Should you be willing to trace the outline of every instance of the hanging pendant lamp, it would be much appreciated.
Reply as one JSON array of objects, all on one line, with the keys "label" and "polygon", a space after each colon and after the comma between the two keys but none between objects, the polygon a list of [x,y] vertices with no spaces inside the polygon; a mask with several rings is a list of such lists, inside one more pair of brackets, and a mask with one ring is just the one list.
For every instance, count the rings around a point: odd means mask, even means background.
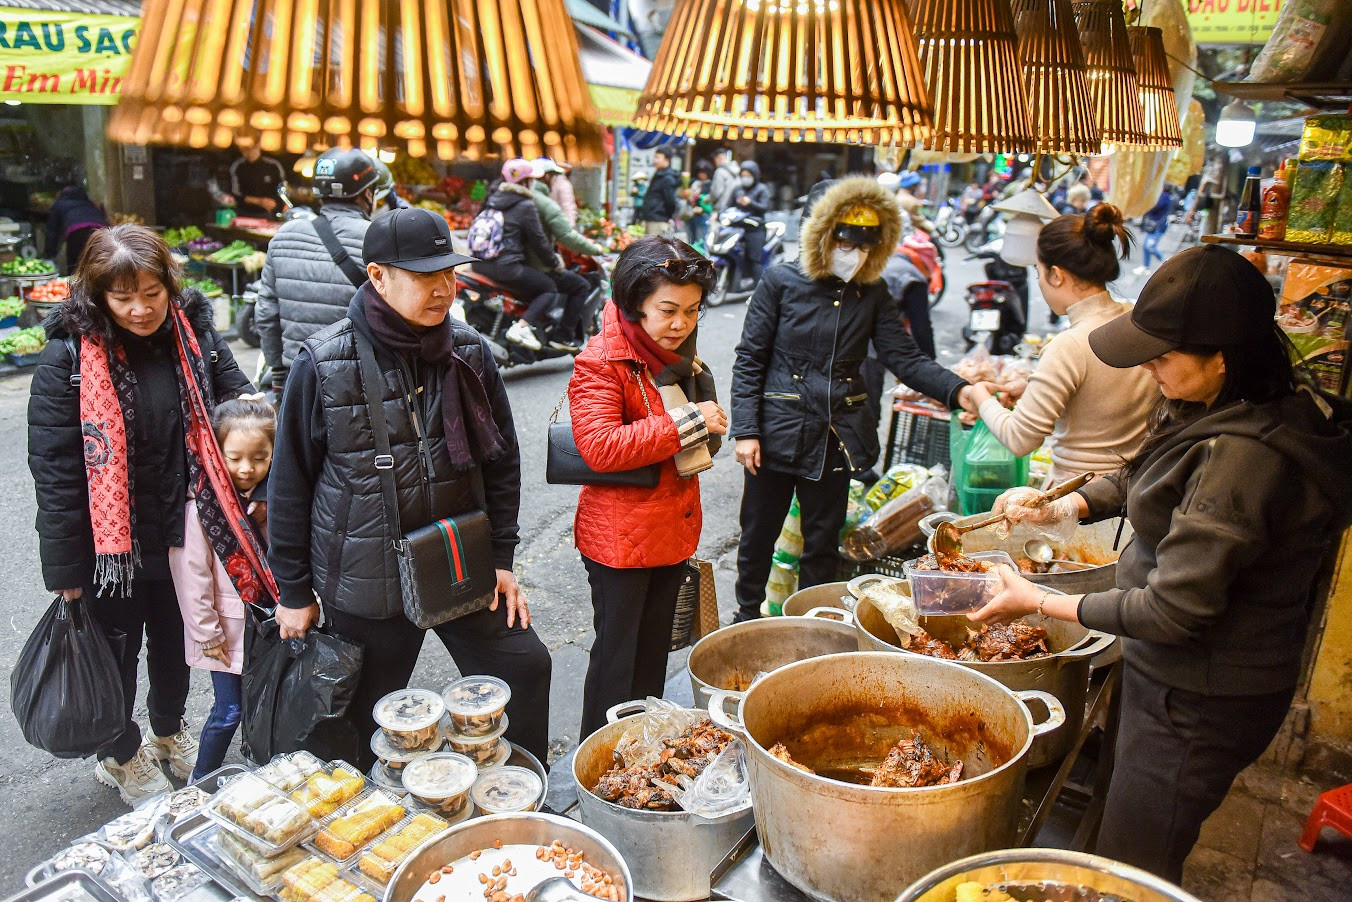
[{"label": "hanging pendant lamp", "polygon": [[644,129],[703,138],[787,141],[816,140],[828,142],[912,143],[930,134],[930,103],[922,80],[908,14],[902,0],[677,0],[639,104],[635,124]]},{"label": "hanging pendant lamp", "polygon": [[1102,143],[1086,76],[1086,67],[1070,0],[1011,0],[1019,45],[1019,51],[1038,153],[1098,154]]},{"label": "hanging pendant lamp", "polygon": [[573,26],[560,0],[145,0],[141,35],[108,132],[115,141],[225,148],[237,139],[257,142],[266,150],[300,153],[309,148],[356,145],[372,151],[402,148],[414,157],[433,153],[442,159],[547,155],[578,163],[604,160],[601,132],[581,70]]},{"label": "hanging pendant lamp", "polygon": [[1149,142],[1145,147],[1158,150],[1181,147],[1183,142],[1180,117],[1175,93],[1172,86],[1161,29],[1153,27],[1129,26],[1127,30],[1138,75],[1139,93],[1143,110],[1143,130]]},{"label": "hanging pendant lamp", "polygon": [[925,149],[955,152],[1032,152],[1036,145],[1018,52],[1018,41],[1009,0],[911,0],[919,56],[924,69],[925,83],[934,102],[934,134],[925,144]]},{"label": "hanging pendant lamp", "polygon": [[1085,55],[1089,88],[1105,149],[1121,146],[1137,146],[1147,143],[1138,80],[1123,12],[1121,0],[1074,0],[1074,10],[1080,39]]}]

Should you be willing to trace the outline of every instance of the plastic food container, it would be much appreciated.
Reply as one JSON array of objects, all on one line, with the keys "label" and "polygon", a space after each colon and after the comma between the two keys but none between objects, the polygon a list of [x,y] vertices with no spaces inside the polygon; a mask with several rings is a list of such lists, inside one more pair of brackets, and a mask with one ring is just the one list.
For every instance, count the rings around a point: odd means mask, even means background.
[{"label": "plastic food container", "polygon": [[504,739],[500,739],[496,751],[493,756],[486,761],[477,764],[480,773],[496,768],[508,762],[512,756],[512,748],[511,743]]},{"label": "plastic food container", "polygon": [[[446,741],[450,750],[467,757],[480,767],[498,766],[511,754],[509,744],[501,738],[510,724],[508,718],[504,715],[497,729],[488,735],[480,736],[468,736],[459,734],[452,730],[447,732]],[[508,747],[506,756],[502,752],[502,747]]]},{"label": "plastic food container", "polygon": [[1013,559],[1004,550],[970,553],[967,558],[989,564],[991,569],[985,572],[975,573],[955,572],[940,570],[920,570],[915,568],[916,560],[904,564],[904,573],[911,586],[911,594],[919,615],[945,615],[970,613],[980,609],[998,593],[1001,584],[995,568],[1002,563],[1014,568]]},{"label": "plastic food container", "polygon": [[542,782],[537,774],[528,769],[515,766],[502,766],[483,773],[474,784],[471,793],[471,798],[478,809],[485,815],[532,811],[540,798],[543,790]]},{"label": "plastic food container", "polygon": [[446,707],[440,695],[431,691],[419,689],[404,689],[386,695],[375,704],[373,711],[373,717],[391,747],[403,751],[430,751],[439,744],[439,721]]},{"label": "plastic food container", "polygon": [[440,733],[430,748],[423,750],[407,750],[396,747],[390,743],[388,738],[382,730],[373,734],[370,744],[371,750],[380,763],[384,764],[390,771],[397,772],[402,770],[405,765],[421,755],[431,751],[439,750],[443,743]]},{"label": "plastic food container", "polygon": [[409,812],[401,798],[380,790],[368,790],[321,821],[319,833],[306,845],[312,850],[342,864],[348,863],[379,836],[405,819]]},{"label": "plastic food container", "polygon": [[233,875],[241,878],[256,895],[262,897],[271,896],[279,886],[282,872],[308,857],[308,853],[300,848],[294,848],[276,857],[270,858],[264,856],[248,842],[223,829],[215,832],[213,846],[223,863]]},{"label": "plastic food container", "polygon": [[437,815],[427,812],[418,812],[389,830],[369,846],[352,869],[353,877],[360,877],[376,885],[382,892],[398,868],[408,856],[425,842],[448,829],[452,825]]},{"label": "plastic food container", "polygon": [[338,760],[306,778],[306,783],[290,792],[290,798],[304,806],[313,818],[318,819],[325,817],[363,791],[366,785],[365,778],[357,768],[345,762]]},{"label": "plastic food container", "polygon": [[404,786],[414,798],[448,819],[454,819],[467,810],[469,803],[469,794],[478,775],[478,771],[473,761],[465,756],[452,752],[435,752],[421,757],[407,766],[402,775]]},{"label": "plastic food container", "polygon": [[392,769],[379,761],[372,766],[367,776],[368,783],[375,788],[401,796],[407,796],[407,791],[402,784],[401,772]]},{"label": "plastic food container", "polygon": [[283,795],[262,779],[253,774],[245,774],[221,789],[204,810],[207,816],[227,830],[247,840],[267,857],[275,857],[314,835],[319,826],[301,804]]},{"label": "plastic food container", "polygon": [[362,898],[362,891],[340,869],[339,865],[316,856],[311,856],[283,872],[281,879],[281,892],[276,897],[303,902],[314,900],[340,899],[355,900]]},{"label": "plastic food container", "polygon": [[454,681],[443,690],[442,696],[446,710],[450,715],[453,731],[463,736],[486,736],[496,733],[500,736],[500,728],[505,716],[505,708],[511,697],[511,690],[504,681],[490,676],[470,676]]},{"label": "plastic food container", "polygon": [[331,769],[326,767],[325,763],[309,752],[299,751],[294,753],[279,755],[256,771],[257,775],[280,791],[288,793],[302,786],[310,776]]}]

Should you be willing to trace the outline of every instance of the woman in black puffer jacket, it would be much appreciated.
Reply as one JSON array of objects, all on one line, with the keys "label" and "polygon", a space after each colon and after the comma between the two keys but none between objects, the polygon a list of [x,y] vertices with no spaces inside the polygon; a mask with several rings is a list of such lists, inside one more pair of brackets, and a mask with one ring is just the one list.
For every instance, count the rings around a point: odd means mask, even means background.
[{"label": "woman in black puffer jacket", "polygon": [[739,621],[758,618],[770,570],[773,546],[796,491],[802,513],[804,543],[799,583],[803,588],[835,579],[838,535],[845,521],[850,476],[870,469],[878,455],[877,423],[860,370],[872,342],[882,363],[906,384],[952,407],[970,407],[970,385],[923,354],[905,328],[881,275],[900,235],[900,212],[894,197],[871,178],[855,177],[839,180],[820,199],[802,228],[800,260],[768,269],[749,303],[733,370],[732,429],[738,461],[746,467],[736,590]]},{"label": "woman in black puffer jacket", "polygon": [[[171,787],[155,761],[166,760],[177,775],[186,779],[196,761],[196,741],[182,720],[189,686],[181,617],[168,566],[168,548],[182,545],[190,476],[198,499],[212,498],[217,512],[229,512],[230,501],[209,479],[220,450],[202,437],[200,425],[217,403],[253,389],[211,323],[211,305],[197,292],[183,293],[180,270],[161,238],[141,226],[117,226],[92,235],[75,279],[73,295],[47,322],[49,340],[33,377],[29,407],[29,464],[36,486],[41,563],[45,587],[70,599],[83,598],[104,629],[127,634],[120,661],[127,721],[121,734],[97,752],[96,778],[118,790],[128,803]],[[147,701],[152,732],[142,745],[141,730],[132,717],[143,634],[147,641],[150,688]]]}]

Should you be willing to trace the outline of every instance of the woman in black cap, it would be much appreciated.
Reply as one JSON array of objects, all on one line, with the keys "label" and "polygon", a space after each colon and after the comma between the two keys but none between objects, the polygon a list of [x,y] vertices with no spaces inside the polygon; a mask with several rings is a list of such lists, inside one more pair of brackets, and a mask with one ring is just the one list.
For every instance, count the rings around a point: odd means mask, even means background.
[{"label": "woman in black cap", "polygon": [[1097,328],[1088,338],[1094,354],[1113,368],[1145,367],[1162,391],[1144,447],[1117,474],[1097,479],[1078,492],[1038,510],[996,502],[1013,520],[1093,522],[1126,513],[1136,534],[1117,562],[1117,589],[1083,595],[1054,595],[1002,567],[1004,590],[972,619],[999,622],[1035,613],[1123,636],[1125,666],[1117,755],[1096,852],[1177,881],[1204,820],[1219,806],[1237,775],[1262,754],[1284,721],[1297,684],[1310,607],[1310,591],[1321,562],[1352,513],[1352,414],[1345,403],[1303,387],[1291,365],[1284,337],[1274,323],[1275,298],[1265,278],[1248,261],[1222,247],[1200,245],[1166,261],[1144,288],[1134,311]]}]

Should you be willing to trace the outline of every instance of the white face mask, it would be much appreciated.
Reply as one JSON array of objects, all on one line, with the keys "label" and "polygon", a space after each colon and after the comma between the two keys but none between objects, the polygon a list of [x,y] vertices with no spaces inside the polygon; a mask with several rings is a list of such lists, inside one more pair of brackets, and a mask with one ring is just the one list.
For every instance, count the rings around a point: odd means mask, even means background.
[{"label": "white face mask", "polygon": [[748,188],[753,187],[755,183],[755,179],[748,175],[740,176],[740,182],[742,186]]},{"label": "white face mask", "polygon": [[831,269],[832,273],[843,281],[851,281],[861,268],[864,261],[864,253],[858,248],[847,250],[836,248],[832,250]]}]

